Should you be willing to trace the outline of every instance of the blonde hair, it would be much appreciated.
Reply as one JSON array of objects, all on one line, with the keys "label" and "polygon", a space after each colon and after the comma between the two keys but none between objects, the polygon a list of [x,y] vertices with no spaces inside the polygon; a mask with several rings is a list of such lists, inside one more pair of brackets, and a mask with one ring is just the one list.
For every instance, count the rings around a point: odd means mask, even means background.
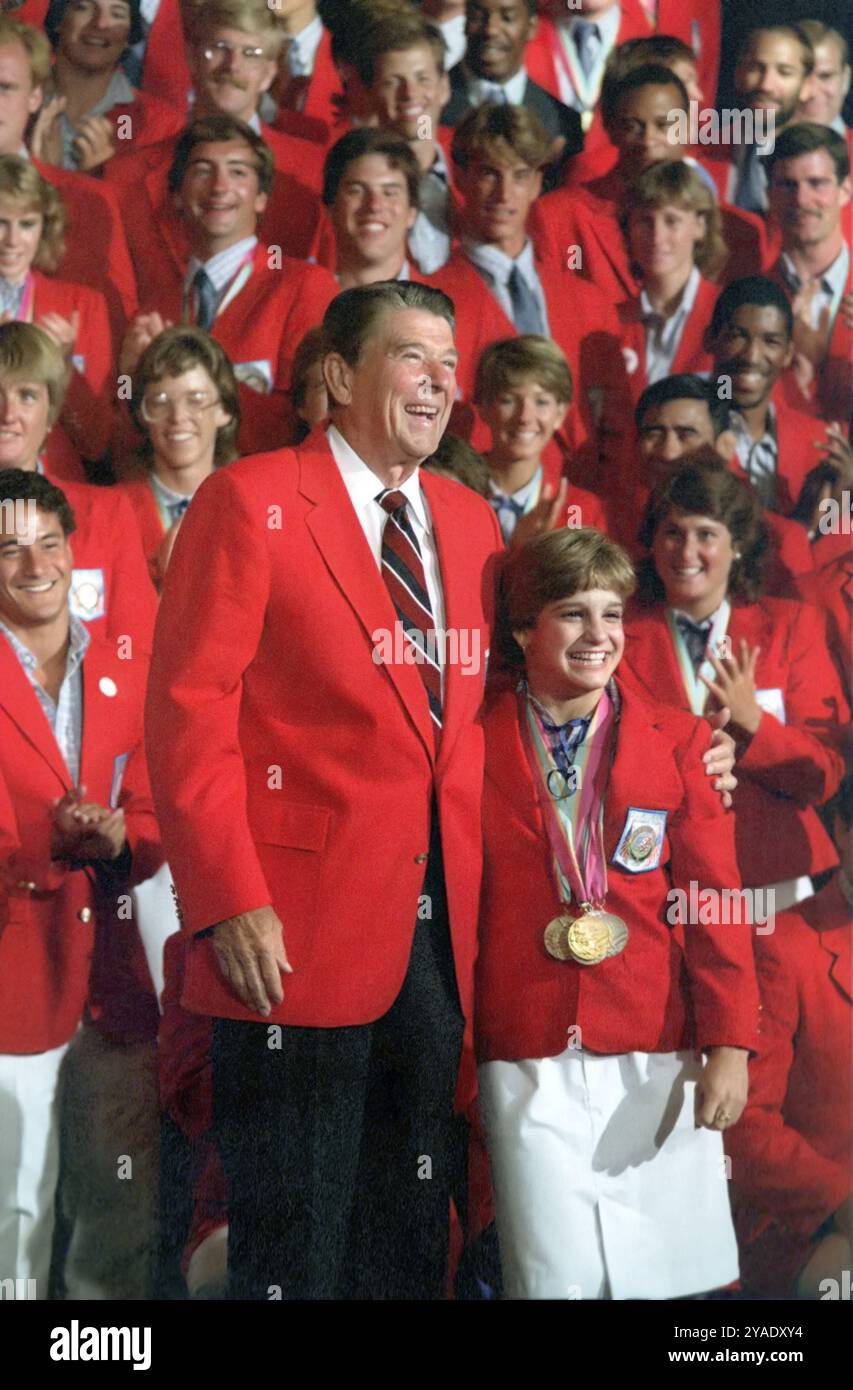
[{"label": "blonde hair", "polygon": [[573,385],[570,367],[562,351],[552,339],[540,335],[526,334],[493,343],[481,354],[477,368],[474,396],[475,404],[489,404],[510,387],[518,385],[520,380],[530,377],[543,389],[551,393],[559,403],[569,405],[572,399]]},{"label": "blonde hair", "polygon": [[486,102],[468,112],[455,131],[452,141],[452,156],[454,163],[464,169],[472,159],[482,158],[504,160],[516,158],[532,169],[542,169],[551,159],[551,141],[540,119],[526,107]]},{"label": "blonde hair", "polygon": [[704,277],[713,281],[726,262],[728,251],[722,232],[722,221],[716,198],[704,177],[691,164],[679,160],[655,163],[640,173],[628,189],[622,213],[622,222],[627,234],[632,210],[673,206],[693,212],[702,218],[705,230],[703,238],[694,248],[694,262]]},{"label": "blonde hair", "polygon": [[17,155],[0,155],[0,200],[15,204],[25,211],[37,212],[44,220],[33,266],[48,273],[54,272],[60,263],[65,249],[63,236],[66,220],[63,201],[58,191],[44,179],[32,163]]},{"label": "blonde hair", "polygon": [[62,351],[42,329],[34,325],[20,322],[12,322],[0,325],[0,380],[7,379],[32,381],[47,386],[49,403],[48,424],[52,426],[61,411],[71,371]]},{"label": "blonde hair", "polygon": [[276,14],[274,7],[265,0],[184,0],[182,7],[187,42],[192,45],[200,43],[218,28],[232,28],[248,33],[257,34],[263,38],[267,59],[277,58],[287,36],[282,18]]},{"label": "blonde hair", "polygon": [[0,15],[0,46],[19,44],[25,49],[29,62],[31,84],[34,88],[45,83],[50,73],[52,64],[52,50],[48,39],[43,31],[10,16]]}]

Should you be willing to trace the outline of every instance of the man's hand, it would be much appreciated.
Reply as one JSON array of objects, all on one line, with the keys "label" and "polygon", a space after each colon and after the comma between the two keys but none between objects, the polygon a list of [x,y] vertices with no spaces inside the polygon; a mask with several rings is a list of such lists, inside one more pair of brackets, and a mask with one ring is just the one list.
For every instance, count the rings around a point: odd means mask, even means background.
[{"label": "man's hand", "polygon": [[113,122],[107,116],[87,116],[80,123],[76,130],[73,145],[78,171],[86,172],[99,168],[115,155],[117,147]]},{"label": "man's hand", "polygon": [[82,786],[68,790],[53,808],[51,835],[51,853],[53,858],[79,862],[112,861],[120,856],[126,840],[126,828],[123,810],[104,807],[97,803],[85,802],[86,788]]},{"label": "man's hand", "polygon": [[722,1046],[709,1049],[695,1093],[695,1126],[722,1131],[730,1127],[739,1119],[745,1107],[748,1095],[748,1054],[746,1050],[734,1047]]},{"label": "man's hand", "polygon": [[122,342],[119,357],[119,374],[131,376],[136,369],[143,353],[153,339],[171,325],[171,321],[163,320],[159,312],[137,314],[133,319]]},{"label": "man's hand", "polygon": [[827,423],[825,439],[816,441],[817,448],[825,453],[823,461],[832,464],[839,472],[839,491],[850,490],[853,486],[853,448],[846,438],[839,422]]},{"label": "man's hand", "polygon": [[522,545],[540,533],[556,529],[564,506],[568,488],[568,481],[564,476],[560,481],[556,495],[547,487],[543,487],[541,498],[535,507],[527,514],[518,518],[510,542],[510,548],[515,548]]},{"label": "man's hand", "polygon": [[730,721],[731,711],[725,707],[708,715],[707,719],[714,731],[709,748],[703,756],[706,774],[717,778],[714,784],[715,790],[720,792],[722,803],[725,809],[730,809],[732,805],[732,793],[738,785],[734,772],[736,757],[736,745],[731,736],[724,732],[725,725]]},{"label": "man's hand", "polygon": [[825,305],[820,309],[817,326],[812,328],[811,319],[812,304],[819,287],[818,281],[808,281],[794,299],[792,307],[794,311],[793,339],[796,350],[807,358],[815,369],[819,368],[827,352],[831,334],[831,313],[829,305]]},{"label": "man's hand", "polygon": [[283,926],[272,907],[266,906],[218,923],[213,932],[213,945],[222,974],[246,1008],[265,1017],[271,1012],[271,1006],[282,1003],[284,996],[280,972],[292,973],[283,942]]},{"label": "man's hand", "polygon": [[751,737],[757,730],[762,719],[762,711],[755,698],[755,674],[760,647],[750,648],[742,638],[739,645],[739,655],[719,658],[710,650],[707,656],[715,671],[715,679],[709,679],[700,673],[699,677],[710,691],[720,709],[726,708],[730,711],[732,724]]}]

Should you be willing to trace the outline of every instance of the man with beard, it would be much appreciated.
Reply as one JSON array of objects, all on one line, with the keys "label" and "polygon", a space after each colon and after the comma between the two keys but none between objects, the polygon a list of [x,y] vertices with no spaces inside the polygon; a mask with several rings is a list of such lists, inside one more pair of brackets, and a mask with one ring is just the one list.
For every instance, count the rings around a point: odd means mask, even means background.
[{"label": "man with beard", "polygon": [[760,121],[762,129],[751,143],[744,142],[736,149],[734,162],[729,172],[730,200],[738,207],[751,212],[764,213],[767,208],[767,174],[761,159],[773,149],[773,141],[797,114],[799,103],[807,97],[809,78],[814,66],[814,53],[808,35],[796,23],[774,25],[753,30],[747,37],[735,64],[735,90],[741,106],[752,111],[757,127]]}]

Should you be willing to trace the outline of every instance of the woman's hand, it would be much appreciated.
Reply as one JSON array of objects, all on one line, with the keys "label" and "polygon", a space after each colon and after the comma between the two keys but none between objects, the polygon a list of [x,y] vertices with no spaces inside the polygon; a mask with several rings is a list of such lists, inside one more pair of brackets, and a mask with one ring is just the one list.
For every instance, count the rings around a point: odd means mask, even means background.
[{"label": "woman's hand", "polygon": [[43,163],[61,167],[63,160],[61,133],[59,118],[66,109],[66,98],[61,96],[53,96],[43,103],[33,127],[30,142],[30,150],[32,155]]},{"label": "woman's hand", "polygon": [[763,713],[755,698],[755,673],[760,647],[751,648],[741,639],[738,656],[732,655],[719,658],[710,650],[707,655],[715,671],[715,679],[709,679],[700,673],[699,677],[708,688],[720,709],[728,708],[731,713],[731,722],[733,726],[751,736],[757,732]]},{"label": "woman's hand", "polygon": [[73,145],[78,170],[84,173],[99,168],[114,156],[117,147],[113,122],[107,116],[87,116],[80,123],[76,130]]},{"label": "woman's hand", "polygon": [[748,1053],[744,1049],[727,1046],[709,1048],[695,1094],[695,1127],[707,1127],[721,1132],[737,1122],[745,1107],[748,1095]]},{"label": "woman's hand", "polygon": [[79,311],[73,310],[69,320],[54,311],[40,317],[37,324],[52,340],[60,350],[68,362],[73,355],[79,330],[80,318]]}]

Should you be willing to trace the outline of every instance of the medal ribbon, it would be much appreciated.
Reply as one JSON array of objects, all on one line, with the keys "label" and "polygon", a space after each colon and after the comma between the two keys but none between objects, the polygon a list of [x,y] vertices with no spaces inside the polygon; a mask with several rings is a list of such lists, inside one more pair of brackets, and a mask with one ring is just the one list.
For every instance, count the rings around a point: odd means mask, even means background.
[{"label": "medal ribbon", "polygon": [[[692,712],[699,716],[703,716],[710,693],[699,677],[704,674],[708,679],[715,679],[714,668],[709,660],[704,660],[697,671],[688,650],[687,645],[679,629],[672,608],[666,607],[666,619],[688,701]],[[715,614],[709,633],[707,647],[716,653],[717,645],[726,634],[732,606],[726,598]]]},{"label": "medal ribbon", "polygon": [[[255,254],[257,250],[257,246],[248,251],[241,260],[223,297],[216,308],[215,318],[219,317],[247,283],[252,273]],[[187,319],[191,290],[185,292],[184,297],[183,315],[185,322]]]},{"label": "medal ribbon", "polygon": [[[520,728],[524,749],[534,782],[540,793],[538,798],[558,873],[556,878],[565,880],[577,905],[603,906],[607,890],[607,871],[603,832],[605,791],[615,751],[616,709],[608,688],[604,690],[584,738],[577,751],[574,764],[579,774],[579,789],[573,797],[556,802],[548,789],[548,775],[557,768],[539,715],[531,698],[522,691],[519,695]],[[565,902],[565,893],[561,886],[560,896]]]},{"label": "medal ribbon", "polygon": [[567,93],[571,89],[567,104],[571,104],[571,94],[580,104],[578,110],[592,118],[600,93],[604,68],[602,64],[597,78],[587,79],[577,56],[571,31],[560,30],[553,51],[556,65],[560,70],[557,77],[563,79],[560,84]]}]

